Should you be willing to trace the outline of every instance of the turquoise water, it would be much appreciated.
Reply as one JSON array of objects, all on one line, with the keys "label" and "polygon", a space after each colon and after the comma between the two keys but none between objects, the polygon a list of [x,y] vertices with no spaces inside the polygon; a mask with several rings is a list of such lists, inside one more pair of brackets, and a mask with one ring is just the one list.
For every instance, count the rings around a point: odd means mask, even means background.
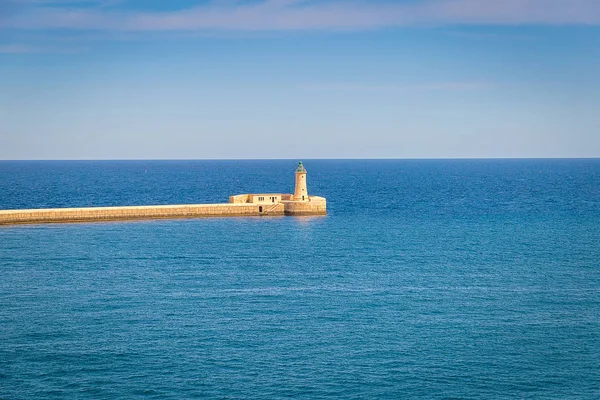
[{"label": "turquoise water", "polygon": [[[127,222],[0,227],[0,399],[109,398],[479,398],[600,398],[600,160],[327,161],[307,160],[309,193],[327,196],[329,216],[311,218],[278,217]],[[292,191],[296,161],[134,161],[130,162],[0,162],[0,208],[219,202],[236,193],[263,191]]]}]

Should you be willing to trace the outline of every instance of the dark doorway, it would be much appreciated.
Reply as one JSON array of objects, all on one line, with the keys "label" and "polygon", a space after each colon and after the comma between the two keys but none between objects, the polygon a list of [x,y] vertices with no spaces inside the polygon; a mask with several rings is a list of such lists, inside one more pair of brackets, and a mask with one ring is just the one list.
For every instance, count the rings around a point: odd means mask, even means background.
[{"label": "dark doorway", "polygon": [[263,211],[263,207],[261,206],[259,206],[259,213],[262,213]]}]

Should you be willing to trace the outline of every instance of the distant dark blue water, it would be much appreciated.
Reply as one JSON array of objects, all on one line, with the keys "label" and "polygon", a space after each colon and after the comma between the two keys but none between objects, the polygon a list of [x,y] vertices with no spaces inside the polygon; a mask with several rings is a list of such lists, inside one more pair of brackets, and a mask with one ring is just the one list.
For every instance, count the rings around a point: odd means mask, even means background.
[{"label": "distant dark blue water", "polygon": [[[499,398],[600,398],[600,160],[307,161],[309,192],[327,197],[329,216],[316,218],[278,217],[127,222],[0,227],[0,399],[225,398]],[[0,209],[48,207],[226,202],[229,195],[246,192],[292,192],[295,161],[134,161],[130,162],[0,162]]]}]

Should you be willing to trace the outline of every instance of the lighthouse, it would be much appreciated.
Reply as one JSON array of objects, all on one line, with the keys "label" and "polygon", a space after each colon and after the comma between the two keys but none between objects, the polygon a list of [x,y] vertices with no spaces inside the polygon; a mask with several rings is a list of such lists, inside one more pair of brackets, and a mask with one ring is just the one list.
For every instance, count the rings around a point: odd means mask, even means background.
[{"label": "lighthouse", "polygon": [[303,162],[299,162],[298,168],[296,169],[295,176],[295,182],[294,201],[309,201],[307,186],[306,180],[306,176],[307,172],[302,163]]},{"label": "lighthouse", "polygon": [[[277,193],[277,192],[253,194],[243,194],[231,196],[229,202],[234,204],[239,207],[247,207],[250,213],[261,216],[274,215],[306,216],[323,215],[327,215],[327,209],[326,198],[319,196],[309,196],[306,179],[307,172],[302,162],[299,162],[295,174],[295,188],[293,193]],[[242,208],[234,209],[235,213],[242,213]]]}]

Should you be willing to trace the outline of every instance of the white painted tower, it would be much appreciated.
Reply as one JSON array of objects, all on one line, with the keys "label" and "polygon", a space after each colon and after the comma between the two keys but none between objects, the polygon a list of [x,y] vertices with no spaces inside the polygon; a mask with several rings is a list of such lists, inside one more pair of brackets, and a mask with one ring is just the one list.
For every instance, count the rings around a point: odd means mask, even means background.
[{"label": "white painted tower", "polygon": [[307,172],[302,163],[300,161],[298,167],[295,173],[295,182],[294,201],[309,201],[307,186],[306,179]]}]

